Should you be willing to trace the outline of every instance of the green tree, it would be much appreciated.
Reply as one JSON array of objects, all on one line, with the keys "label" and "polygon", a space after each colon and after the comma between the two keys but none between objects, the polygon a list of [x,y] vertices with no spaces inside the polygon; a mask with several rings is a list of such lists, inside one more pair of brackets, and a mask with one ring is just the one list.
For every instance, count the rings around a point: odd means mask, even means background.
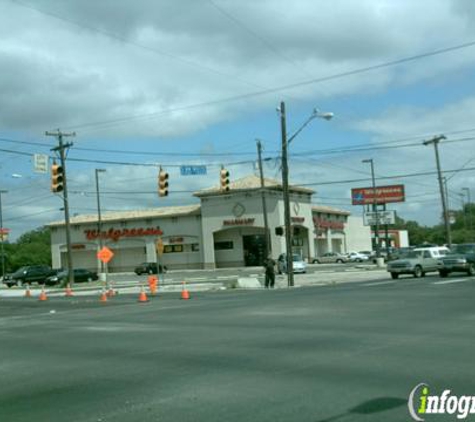
[{"label": "green tree", "polygon": [[20,236],[15,243],[13,243],[6,245],[6,253],[7,271],[13,271],[24,265],[51,265],[51,248],[50,229],[45,227],[27,232]]}]

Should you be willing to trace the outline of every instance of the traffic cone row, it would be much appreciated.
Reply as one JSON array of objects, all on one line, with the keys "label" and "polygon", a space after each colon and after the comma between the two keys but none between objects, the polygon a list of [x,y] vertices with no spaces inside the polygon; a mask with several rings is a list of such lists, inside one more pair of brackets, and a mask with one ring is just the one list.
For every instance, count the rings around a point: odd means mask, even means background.
[{"label": "traffic cone row", "polygon": [[[108,298],[115,296],[116,293],[111,286],[107,291],[104,287],[102,290],[99,300],[102,304],[108,301]],[[153,279],[149,278],[149,283],[150,293],[152,296],[156,294],[157,290],[157,284],[158,280],[155,276]],[[182,281],[181,300],[190,300],[190,294],[186,286],[186,281]],[[145,291],[143,285],[141,285],[140,294],[139,292],[138,302],[143,303],[148,302],[149,300]],[[40,294],[38,298],[39,301],[44,301],[48,300],[48,298],[44,287],[43,285]],[[70,284],[68,284],[65,290],[65,297],[71,297],[74,295],[72,290]],[[28,286],[27,284],[25,292],[24,297],[28,298],[32,297],[29,284]]]}]

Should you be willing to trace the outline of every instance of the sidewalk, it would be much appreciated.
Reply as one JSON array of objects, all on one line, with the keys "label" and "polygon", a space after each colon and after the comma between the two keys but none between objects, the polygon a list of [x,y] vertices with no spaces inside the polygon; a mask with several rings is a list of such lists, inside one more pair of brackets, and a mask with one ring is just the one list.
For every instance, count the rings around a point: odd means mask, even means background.
[{"label": "sidewalk", "polygon": [[[319,271],[309,274],[294,274],[294,287],[315,286],[324,286],[366,281],[388,280],[387,270],[373,267],[365,269],[363,265],[361,268],[349,268],[344,271]],[[230,289],[251,290],[262,289],[264,285],[264,274],[261,270],[259,273],[249,273],[231,276],[218,277],[214,280],[207,280],[203,277],[194,278],[199,280],[186,282],[186,287],[190,292],[211,291],[217,291]],[[127,281],[115,282],[111,280],[109,285],[117,294],[139,294],[142,287],[148,292],[147,279],[139,281]],[[105,287],[102,283],[96,282],[89,284],[76,284],[73,288],[73,296],[99,296]],[[172,293],[181,292],[184,281],[168,278],[163,285],[159,283],[157,293]],[[25,288],[13,287],[9,288],[0,288],[0,298],[19,297],[25,296]],[[65,289],[58,287],[50,287],[45,289],[47,295],[53,297],[60,297],[65,295]],[[275,287],[281,289],[288,288],[286,274],[276,275]],[[238,287],[238,278],[252,280],[251,287]],[[41,286],[31,286],[31,297],[38,297],[41,291]]]}]

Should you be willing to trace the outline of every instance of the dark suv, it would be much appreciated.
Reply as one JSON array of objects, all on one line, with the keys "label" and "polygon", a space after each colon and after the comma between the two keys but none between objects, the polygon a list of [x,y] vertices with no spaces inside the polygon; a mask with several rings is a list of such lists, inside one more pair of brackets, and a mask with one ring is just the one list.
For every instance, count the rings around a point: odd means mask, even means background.
[{"label": "dark suv", "polygon": [[43,265],[35,265],[33,266],[28,266],[22,267],[12,274],[10,279],[3,280],[4,282],[9,288],[15,285],[20,286],[20,287],[24,284],[36,283],[40,284],[44,284],[46,278],[56,273],[56,271],[51,269],[51,267]]},{"label": "dark suv", "polygon": [[[157,264],[155,263],[143,263],[141,264],[135,268],[134,272],[138,275],[145,274],[157,274]],[[159,265],[160,273],[166,272],[167,268],[166,269],[166,266]]]},{"label": "dark suv", "polygon": [[439,270],[440,277],[447,277],[450,272],[465,272],[471,276],[475,276],[475,243],[471,243],[469,244],[459,244],[450,249],[450,253],[446,255],[440,260],[441,266]]}]

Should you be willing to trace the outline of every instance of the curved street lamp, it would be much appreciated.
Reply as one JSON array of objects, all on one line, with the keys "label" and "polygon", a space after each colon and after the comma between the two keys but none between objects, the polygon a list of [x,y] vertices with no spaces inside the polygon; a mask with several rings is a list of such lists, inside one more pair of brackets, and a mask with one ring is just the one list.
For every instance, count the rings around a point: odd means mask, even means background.
[{"label": "curved street lamp", "polygon": [[289,191],[288,178],[289,180],[288,159],[288,146],[309,123],[316,118],[322,118],[326,120],[331,120],[334,116],[334,114],[330,112],[321,112],[315,108],[310,116],[293,135],[287,139],[285,103],[281,102],[279,110],[281,121],[282,151],[282,180],[284,207],[285,232],[287,271],[288,287],[294,286],[293,269],[292,237],[291,228]]}]

